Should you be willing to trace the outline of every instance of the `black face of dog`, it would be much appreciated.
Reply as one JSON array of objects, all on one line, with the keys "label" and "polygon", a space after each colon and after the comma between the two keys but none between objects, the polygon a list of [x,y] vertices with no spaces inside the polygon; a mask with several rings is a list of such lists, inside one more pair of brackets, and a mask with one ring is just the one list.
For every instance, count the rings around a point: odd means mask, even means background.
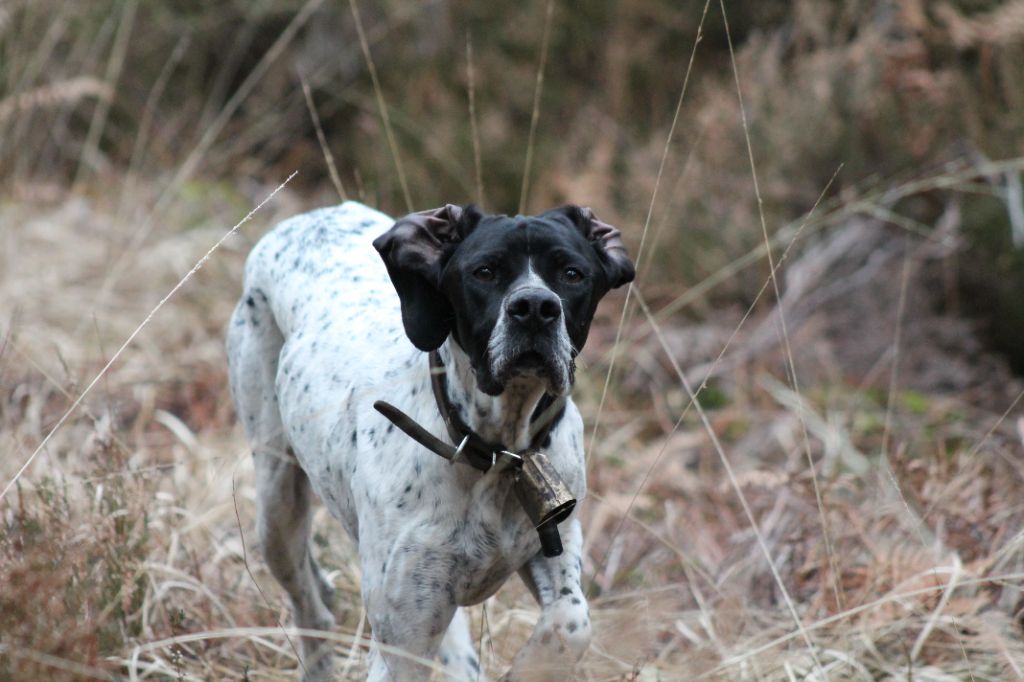
[{"label": "black face of dog", "polygon": [[564,394],[571,388],[573,359],[584,344],[597,303],[608,291],[632,280],[635,273],[616,229],[594,218],[591,211],[570,205],[535,216],[484,215],[471,206],[464,208],[450,206],[404,217],[374,243],[400,296],[405,332],[417,348],[426,351],[437,349],[450,334],[470,358],[480,389],[493,395],[501,394],[510,378],[532,375],[546,382],[549,393]]}]

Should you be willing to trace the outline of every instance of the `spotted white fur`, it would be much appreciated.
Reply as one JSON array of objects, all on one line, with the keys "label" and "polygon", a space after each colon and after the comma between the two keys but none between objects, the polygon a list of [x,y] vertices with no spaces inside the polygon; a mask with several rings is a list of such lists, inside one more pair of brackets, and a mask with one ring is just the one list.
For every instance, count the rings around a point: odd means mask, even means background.
[{"label": "spotted white fur", "polygon": [[[332,591],[311,554],[309,540],[312,493],[316,494],[358,543],[363,597],[374,639],[368,680],[426,680],[431,670],[396,651],[441,661],[447,680],[483,679],[466,620],[459,607],[483,602],[518,570],[543,610],[533,636],[515,658],[507,680],[566,680],[590,641],[590,620],[580,583],[582,535],[576,516],[560,526],[566,551],[556,559],[541,556],[536,533],[514,497],[507,477],[447,463],[406,436],[371,408],[374,400],[387,399],[439,436],[448,438],[432,396],[426,355],[413,347],[403,332],[398,299],[371,241],[391,226],[393,219],[353,201],[289,219],[261,239],[247,260],[243,293],[229,325],[227,347],[232,393],[255,457],[259,506],[257,529],[269,568],[290,596],[294,621],[299,627],[329,629],[334,623],[329,606]],[[529,418],[543,391],[536,383],[513,379],[499,397],[478,390],[468,358],[449,338],[439,351],[448,370],[450,396],[468,423],[484,437],[519,449],[528,445]],[[582,420],[570,399],[545,452],[577,499],[585,497]],[[304,680],[330,679],[332,654],[324,639],[305,638],[301,648]]]}]

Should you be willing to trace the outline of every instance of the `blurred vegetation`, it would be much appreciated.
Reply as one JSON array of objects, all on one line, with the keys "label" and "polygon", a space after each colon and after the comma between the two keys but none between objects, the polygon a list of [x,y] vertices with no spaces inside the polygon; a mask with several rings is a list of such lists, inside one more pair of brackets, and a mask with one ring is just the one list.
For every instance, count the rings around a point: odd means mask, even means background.
[{"label": "blurred vegetation", "polygon": [[[14,0],[0,9],[0,116],[6,133],[0,140],[0,182],[97,183],[119,171],[168,178],[172,198],[188,201],[188,178],[278,181],[293,170],[301,171],[296,187],[323,195],[328,170],[300,84],[306,78],[345,192],[397,214],[407,209],[348,2],[316,0],[205,2]],[[828,196],[849,197],[873,187],[940,172],[952,162],[1018,157],[1024,150],[1024,2],[1010,1],[837,0],[832,2],[744,0],[726,3],[768,225],[771,229],[805,214],[842,163]],[[626,227],[627,236],[637,241],[701,18],[704,30],[668,160],[654,222],[661,244],[652,262],[679,288],[714,272],[738,252],[758,245],[761,235],[720,3],[695,0],[602,0],[573,7],[556,2],[540,107],[528,211],[567,201],[591,204]],[[494,5],[446,0],[387,0],[360,8],[414,207],[476,200],[492,211],[514,212],[518,209],[547,2],[539,0]],[[1017,293],[1024,282],[1019,243],[1010,249],[1005,178],[994,178],[967,221],[972,243],[963,265],[965,291],[985,294],[995,342],[1024,368],[1019,334],[1024,318]],[[896,206],[895,211],[927,225],[939,215],[946,197],[934,195]],[[483,187],[477,187],[470,111],[467,43],[471,43]],[[726,301],[749,299],[765,272],[735,277],[720,292]]]}]

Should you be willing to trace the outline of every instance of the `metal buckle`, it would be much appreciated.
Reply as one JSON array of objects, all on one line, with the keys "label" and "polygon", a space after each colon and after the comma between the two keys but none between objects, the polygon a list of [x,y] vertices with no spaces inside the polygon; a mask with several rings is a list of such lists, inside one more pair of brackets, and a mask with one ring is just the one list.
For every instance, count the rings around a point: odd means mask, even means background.
[{"label": "metal buckle", "polygon": [[460,459],[469,440],[469,435],[467,434],[457,448],[451,457],[449,461],[450,464],[453,464]]},{"label": "metal buckle", "polygon": [[519,455],[508,451],[503,450],[496,452],[492,452],[492,458],[491,469],[493,470],[498,466],[497,473],[513,467],[521,466],[523,462],[523,458]]}]

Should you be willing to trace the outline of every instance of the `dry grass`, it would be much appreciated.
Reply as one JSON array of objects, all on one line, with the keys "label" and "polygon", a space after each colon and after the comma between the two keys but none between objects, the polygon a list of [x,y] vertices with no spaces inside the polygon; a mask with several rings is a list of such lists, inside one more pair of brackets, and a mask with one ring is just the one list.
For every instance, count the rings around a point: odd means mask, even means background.
[{"label": "dry grass", "polygon": [[[260,562],[252,539],[253,476],[243,437],[234,423],[225,382],[221,337],[249,243],[278,218],[301,209],[286,189],[158,314],[3,501],[0,553],[0,670],[14,678],[144,675],[220,678],[278,679],[297,665],[284,628],[288,618],[282,595]],[[791,594],[822,669],[831,679],[1006,679],[1019,676],[1024,659],[1020,638],[1024,542],[1018,491],[1024,476],[1014,415],[986,434],[1000,416],[953,398],[855,390],[838,385],[808,386],[803,405],[765,373],[774,362],[764,355],[734,371],[707,412],[787,591]],[[815,674],[815,664],[792,619],[706,432],[692,419],[666,437],[683,404],[679,386],[638,397],[632,375],[661,361],[659,348],[638,323],[632,334],[637,362],[611,397],[591,474],[593,493],[583,509],[587,531],[586,567],[598,636],[581,673],[587,679],[781,679]],[[152,234],[115,283],[105,281],[131,226],[113,221],[115,206],[68,195],[60,203],[17,202],[0,207],[4,233],[2,396],[0,411],[5,483],[121,342],[237,218],[214,195],[194,210],[205,222]],[[341,529],[321,512],[316,522],[316,547],[339,589],[337,648],[352,680],[364,674],[366,634],[359,602],[357,564]],[[538,614],[520,585],[511,584],[474,616],[488,670],[500,672]],[[614,299],[600,321],[580,381],[581,404],[593,415],[617,315]],[[799,434],[801,412],[811,431],[833,554],[829,558]],[[887,413],[891,411],[890,457],[879,457]]]},{"label": "dry grass", "polygon": [[[296,675],[297,664],[285,601],[254,547],[252,466],[227,393],[222,332],[240,285],[244,254],[269,225],[325,200],[285,188],[158,311],[58,430],[55,426],[131,334],[220,238],[294,169],[329,164],[334,185],[394,207],[442,188],[478,189],[508,205],[527,196],[520,160],[527,151],[532,205],[580,198],[634,219],[619,222],[633,245],[646,244],[637,289],[603,306],[579,371],[578,402],[598,436],[589,447],[591,494],[582,506],[586,535],[584,571],[597,634],[578,677],[590,680],[991,680],[1024,679],[1024,504],[1024,387],[960,312],[978,303],[957,298],[958,260],[970,246],[971,196],[1009,203],[998,183],[1024,167],[1021,159],[990,165],[971,155],[923,154],[960,125],[975,131],[980,147],[1012,138],[1012,119],[987,127],[986,118],[1015,102],[1020,1],[968,16],[949,3],[933,18],[915,1],[845,41],[828,37],[834,21],[848,28],[859,3],[798,3],[792,47],[777,35],[749,34],[731,62],[712,2],[705,29],[720,61],[705,67],[693,41],[705,2],[678,12],[644,0],[618,9],[598,81],[608,93],[608,109],[575,105],[580,93],[539,81],[566,68],[563,8],[543,0],[529,6],[514,38],[534,52],[518,61],[475,37],[451,41],[477,74],[465,88],[435,88],[436,72],[416,67],[403,76],[407,100],[429,102],[418,114],[388,90],[388,135],[373,118],[397,69],[383,63],[374,87],[323,98],[339,72],[313,72],[307,93],[280,64],[320,3],[295,0],[276,19],[261,10],[245,16],[242,35],[278,20],[280,29],[248,71],[231,72],[243,55],[230,53],[207,91],[169,111],[163,96],[202,84],[203,55],[151,17],[182,18],[161,5],[126,3],[89,37],[73,28],[94,18],[87,6],[57,3],[54,12],[0,9],[0,122],[11,121],[15,132],[0,143],[9,185],[0,195],[0,480],[4,487],[53,433],[0,505],[0,679],[280,679]],[[353,551],[341,528],[321,510],[315,520],[315,549],[338,590],[333,633],[342,678],[363,679],[368,639]],[[515,580],[471,615],[486,671],[497,677],[529,633],[538,610]],[[664,55],[658,41],[640,41],[652,16],[686,32],[694,93],[650,86],[652,130],[632,130],[631,90]],[[970,73],[945,60],[929,71],[922,60],[947,41],[993,53],[997,106],[970,97]],[[355,56],[389,57],[384,38],[419,20],[419,7],[398,2],[390,18],[366,14],[366,31],[348,27]],[[152,89],[146,72],[120,68],[148,41],[171,48]],[[345,106],[360,133],[333,163],[331,125],[346,125]],[[870,177],[861,136],[897,149]],[[495,73],[520,86],[523,102],[496,96]],[[14,44],[11,26],[46,34],[37,45]],[[861,171],[833,187],[837,155]],[[309,118],[317,136],[286,155]],[[935,175],[906,169],[925,160],[945,163]],[[540,59],[550,18],[552,62]],[[233,17],[217,9],[201,32]],[[101,106],[86,118],[75,108],[99,98]],[[742,95],[751,125],[741,125],[736,95]],[[754,162],[763,198],[752,191]]]}]

